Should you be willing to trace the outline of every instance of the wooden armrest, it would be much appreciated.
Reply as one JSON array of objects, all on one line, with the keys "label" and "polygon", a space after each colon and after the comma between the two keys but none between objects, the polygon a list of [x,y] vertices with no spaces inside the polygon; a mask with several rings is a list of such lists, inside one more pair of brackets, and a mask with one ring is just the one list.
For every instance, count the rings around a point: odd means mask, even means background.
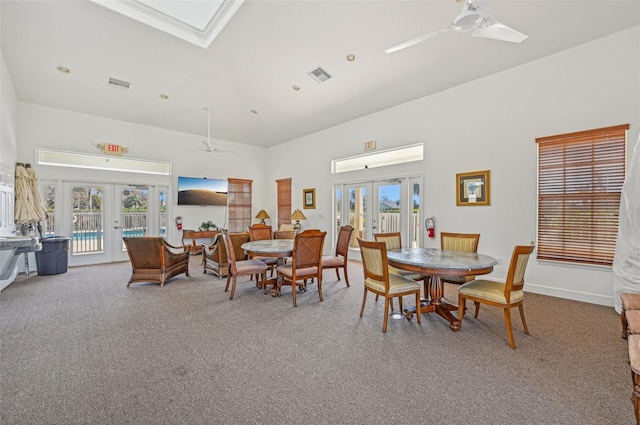
[{"label": "wooden armrest", "polygon": [[163,242],[167,247],[178,250],[182,250],[182,252],[186,252],[189,250],[190,246],[190,245],[173,246],[165,240]]}]

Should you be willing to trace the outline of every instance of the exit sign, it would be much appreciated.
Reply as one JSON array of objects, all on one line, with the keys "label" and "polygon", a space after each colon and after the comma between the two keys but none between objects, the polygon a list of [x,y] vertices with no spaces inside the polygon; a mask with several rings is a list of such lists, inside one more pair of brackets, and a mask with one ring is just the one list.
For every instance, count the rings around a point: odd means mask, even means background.
[{"label": "exit sign", "polygon": [[120,156],[124,154],[124,153],[128,153],[128,148],[125,147],[120,145],[112,144],[102,144],[98,143],[97,142],[96,147],[101,150],[106,154],[111,155],[116,155]]}]

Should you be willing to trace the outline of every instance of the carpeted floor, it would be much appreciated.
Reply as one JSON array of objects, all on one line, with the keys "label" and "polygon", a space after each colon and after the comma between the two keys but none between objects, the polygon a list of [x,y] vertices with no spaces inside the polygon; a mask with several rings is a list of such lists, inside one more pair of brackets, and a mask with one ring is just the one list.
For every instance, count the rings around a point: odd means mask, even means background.
[{"label": "carpeted floor", "polygon": [[[325,271],[324,302],[319,302],[315,285],[298,297],[298,308],[293,308],[288,287],[278,299],[264,294],[245,278],[238,286],[234,300],[229,300],[222,281],[202,271],[199,256],[191,258],[191,277],[177,276],[161,289],[158,285],[138,284],[125,288],[130,275],[130,263],[71,268],[62,275],[21,277],[0,293],[0,421],[4,424],[370,424],[389,423],[504,424],[634,424],[626,341],[621,339],[619,317],[612,308],[526,293],[525,312],[531,335],[523,335],[517,310],[513,314],[517,350],[508,348],[502,310],[483,306],[478,320],[468,313],[459,332],[452,332],[441,317],[424,314],[422,327],[405,319],[391,320],[386,334],[381,333],[383,304],[370,295],[363,319],[358,317],[362,296],[362,270],[358,262],[350,262],[350,289],[330,271]],[[455,298],[455,287],[447,287],[447,297]],[[407,296],[405,307],[413,304]]]}]

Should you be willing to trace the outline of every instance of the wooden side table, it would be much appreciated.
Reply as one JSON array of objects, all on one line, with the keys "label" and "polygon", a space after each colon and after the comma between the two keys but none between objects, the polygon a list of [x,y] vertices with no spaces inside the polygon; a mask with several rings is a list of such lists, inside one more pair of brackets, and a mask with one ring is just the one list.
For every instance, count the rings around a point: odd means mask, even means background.
[{"label": "wooden side table", "polygon": [[202,252],[202,246],[198,244],[197,239],[214,239],[219,232],[218,230],[209,231],[189,230],[183,230],[182,241],[182,245],[191,245],[190,252],[193,256]]}]

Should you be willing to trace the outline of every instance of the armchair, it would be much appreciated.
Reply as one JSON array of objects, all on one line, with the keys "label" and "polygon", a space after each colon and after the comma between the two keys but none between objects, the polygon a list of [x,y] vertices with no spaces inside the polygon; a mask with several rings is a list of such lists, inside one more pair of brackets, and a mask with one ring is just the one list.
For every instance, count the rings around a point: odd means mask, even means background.
[{"label": "armchair", "polygon": [[[181,246],[174,246],[170,244],[163,237],[122,237],[128,253],[132,268],[132,274],[127,286],[128,287],[135,282],[142,282],[159,283],[162,288],[166,281],[177,275],[184,273],[189,277],[189,270],[188,268],[190,256],[189,251],[190,246],[185,245]],[[180,252],[174,252],[171,250],[177,250]]]}]

